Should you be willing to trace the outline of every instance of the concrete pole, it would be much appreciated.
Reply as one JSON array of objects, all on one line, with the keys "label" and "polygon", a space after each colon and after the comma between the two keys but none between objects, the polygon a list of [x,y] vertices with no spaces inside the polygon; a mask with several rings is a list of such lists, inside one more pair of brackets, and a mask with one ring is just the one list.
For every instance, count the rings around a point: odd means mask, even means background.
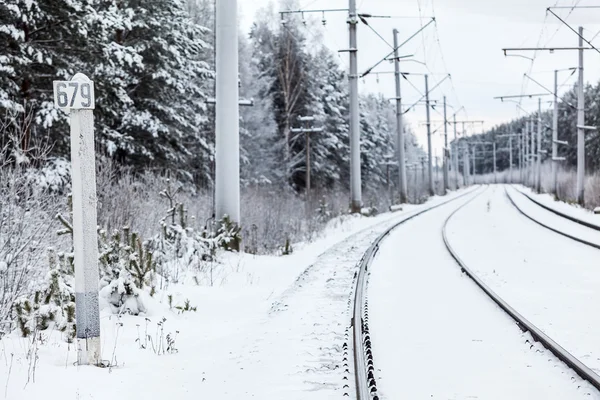
[{"label": "concrete pole", "polygon": [[418,199],[418,188],[419,184],[418,179],[418,173],[417,168],[418,170],[418,164],[415,163],[414,168],[414,203],[417,203]]},{"label": "concrete pole", "polygon": [[407,182],[405,162],[405,152],[402,111],[401,102],[401,82],[399,57],[398,42],[398,30],[394,29],[393,31],[394,49],[395,81],[396,89],[396,111],[397,133],[398,166],[399,180],[400,203],[406,203],[408,199]]},{"label": "concrete pole", "polygon": [[584,98],[583,57],[583,41],[582,37],[583,33],[583,27],[579,27],[579,64],[578,66],[579,72],[577,88],[577,168],[577,180],[576,191],[577,201],[580,205],[584,205],[584,189],[585,167],[585,138],[584,127],[585,123],[584,106]]},{"label": "concrete pole", "polygon": [[360,150],[359,102],[358,101],[358,77],[357,54],[357,27],[358,21],[356,7],[356,0],[349,0],[349,17],[348,21],[349,27],[349,43],[350,71],[349,76],[350,118],[350,156],[351,200],[351,212],[355,213],[359,213],[362,207],[361,169]]},{"label": "concrete pole", "polygon": [[[73,236],[75,279],[75,300],[77,351],[77,360],[79,365],[98,365],[101,361],[101,352],[99,306],[99,281],[97,227],[97,207],[93,111],[89,109],[70,109],[70,126],[73,222]],[[77,74],[72,80],[89,81],[89,79],[81,74]]]},{"label": "concrete pole", "polygon": [[444,139],[443,162],[443,175],[444,195],[449,189],[449,174],[448,167],[449,169],[448,160],[448,140],[447,123],[448,125],[447,117],[447,113],[446,96],[443,97],[444,113]]},{"label": "concrete pole", "polygon": [[529,147],[528,143],[529,143],[528,137],[529,133],[529,122],[527,119],[525,122],[525,129],[523,133],[523,176],[522,180],[524,185],[527,185],[528,175],[529,151]]},{"label": "concrete pole", "polygon": [[428,150],[428,171],[429,175],[428,182],[428,187],[429,195],[432,196],[434,195],[434,190],[432,168],[432,144],[431,133],[430,110],[429,92],[428,83],[428,76],[426,73],[425,78],[425,85],[426,107],[427,130]]},{"label": "concrete pole", "polygon": [[463,148],[463,177],[464,185],[466,186],[470,184],[469,179],[470,172],[469,153],[468,144],[467,142]]},{"label": "concrete pole", "polygon": [[473,144],[472,147],[472,168],[473,184],[476,184],[477,177],[476,162],[476,144]]},{"label": "concrete pole", "polygon": [[216,4],[216,145],[215,162],[216,166],[215,179],[215,218],[220,219],[227,215],[233,223],[240,225],[240,199],[239,112],[238,65],[238,35],[237,0],[219,0]]},{"label": "concrete pole", "polygon": [[310,142],[310,134],[307,129],[307,132],[305,133],[306,139],[306,180],[305,185],[306,183],[306,188],[307,202],[310,203],[311,179],[311,164],[310,157],[311,153]]},{"label": "concrete pole", "polygon": [[493,142],[493,167],[494,179],[494,183],[498,183],[497,179],[497,175],[496,158],[496,144],[497,143]]},{"label": "concrete pole", "polygon": [[556,158],[558,157],[558,145],[556,142],[558,139],[558,70],[554,70],[554,97],[555,95],[554,104],[553,116],[552,137],[552,177],[553,181],[552,186],[552,191],[554,195],[558,192],[557,183],[557,177],[558,167]]},{"label": "concrete pole", "polygon": [[513,175],[512,171],[513,163],[513,159],[512,140],[512,136],[509,136],[509,178],[508,183],[512,183],[513,181]]},{"label": "concrete pole", "polygon": [[435,166],[435,181],[433,182],[439,182],[439,169],[440,171],[439,164],[439,156],[438,158],[437,153],[435,150],[434,154]]},{"label": "concrete pole", "polygon": [[425,169],[426,171],[425,164],[425,159],[423,156],[421,159],[421,171],[422,179],[421,179],[424,184],[425,181]]},{"label": "concrete pole", "polygon": [[534,188],[535,186],[535,147],[534,124],[534,119],[532,114],[530,117],[530,125],[529,123],[530,135],[530,177],[531,187]]},{"label": "concrete pole", "polygon": [[454,169],[455,175],[456,189],[458,190],[459,186],[458,169],[458,144],[457,139],[456,120],[456,116],[455,114],[453,118],[454,138],[454,150],[453,154],[454,160]]},{"label": "concrete pole", "polygon": [[536,189],[537,193],[541,193],[541,155],[542,125],[542,117],[541,102],[541,98],[538,98],[538,124],[537,135],[536,166]]}]

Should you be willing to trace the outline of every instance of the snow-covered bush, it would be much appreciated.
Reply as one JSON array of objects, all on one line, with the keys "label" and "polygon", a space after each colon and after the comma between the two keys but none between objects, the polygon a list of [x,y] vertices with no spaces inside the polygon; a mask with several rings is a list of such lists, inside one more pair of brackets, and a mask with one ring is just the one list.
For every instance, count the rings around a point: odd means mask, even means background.
[{"label": "snow-covered bush", "polygon": [[57,253],[51,247],[48,251],[49,265],[50,269],[43,282],[37,285],[31,298],[27,297],[19,298],[14,304],[17,320],[17,325],[23,337],[26,337],[33,333],[47,329],[52,325],[65,334],[65,338],[68,342],[72,342],[76,336],[75,313],[75,303],[73,265],[73,254]]},{"label": "snow-covered bush", "polygon": [[100,231],[99,240],[100,290],[100,296],[106,300],[111,307],[112,311],[116,313],[128,313],[136,315],[147,310],[141,295],[143,290],[148,289],[152,296],[155,291],[155,284],[156,262],[153,258],[153,254],[143,242],[137,233],[133,233],[126,227],[121,231],[114,231],[109,237],[105,231]]},{"label": "snow-covered bush", "polygon": [[234,250],[239,248],[241,241],[241,229],[226,216],[214,223],[196,229],[191,225],[197,220],[192,216],[188,221],[188,211],[184,204],[178,201],[178,195],[181,191],[181,187],[173,189],[170,181],[167,179],[167,187],[160,193],[162,198],[166,199],[168,206],[166,213],[160,222],[161,227],[160,234],[155,235],[148,243],[149,247],[154,253],[159,266],[158,273],[168,282],[179,282],[182,275],[191,268],[200,270],[203,263],[214,263],[218,249]]}]

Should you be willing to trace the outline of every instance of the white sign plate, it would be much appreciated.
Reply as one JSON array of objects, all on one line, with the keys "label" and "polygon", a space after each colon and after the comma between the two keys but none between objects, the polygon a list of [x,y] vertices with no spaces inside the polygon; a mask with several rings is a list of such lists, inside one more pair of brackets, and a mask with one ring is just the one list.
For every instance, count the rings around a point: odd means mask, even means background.
[{"label": "white sign plate", "polygon": [[94,82],[89,80],[86,81],[77,79],[79,80],[63,81],[53,81],[54,95],[54,103],[56,107],[63,109],[95,109]]}]

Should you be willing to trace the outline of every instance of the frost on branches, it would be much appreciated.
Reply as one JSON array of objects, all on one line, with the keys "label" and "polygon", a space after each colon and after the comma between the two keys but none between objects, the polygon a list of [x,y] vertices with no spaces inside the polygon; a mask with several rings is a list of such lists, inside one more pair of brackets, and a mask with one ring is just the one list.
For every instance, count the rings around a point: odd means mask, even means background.
[{"label": "frost on branches", "polygon": [[161,281],[166,287],[171,282],[177,283],[186,278],[188,272],[192,272],[194,280],[198,282],[197,274],[203,270],[202,266],[206,263],[216,263],[216,254],[219,249],[230,250],[241,242],[241,228],[231,223],[227,217],[217,222],[216,227],[206,226],[196,230],[192,226],[195,221],[194,217],[190,217],[192,224],[188,220],[188,212],[184,205],[177,201],[177,194],[182,188],[173,189],[169,181],[167,179],[167,187],[159,194],[166,200],[168,207],[165,215],[160,222],[161,226],[160,233],[156,235],[149,241],[148,246],[154,252]]}]

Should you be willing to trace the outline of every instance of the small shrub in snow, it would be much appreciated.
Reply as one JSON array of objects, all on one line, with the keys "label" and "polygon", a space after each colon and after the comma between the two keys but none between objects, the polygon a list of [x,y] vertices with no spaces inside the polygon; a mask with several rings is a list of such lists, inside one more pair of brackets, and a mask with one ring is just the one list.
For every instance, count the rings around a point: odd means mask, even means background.
[{"label": "small shrub in snow", "polygon": [[219,220],[217,232],[215,238],[220,247],[224,249],[229,251],[233,250],[237,251],[239,250],[242,238],[241,237],[241,229],[238,225],[231,221],[229,216],[225,215],[221,220]]},{"label": "small shrub in snow", "polygon": [[111,306],[113,312],[120,313],[129,313],[135,315],[147,311],[140,296],[144,289],[149,288],[150,295],[154,295],[156,264],[153,254],[143,242],[137,233],[132,233],[129,228],[125,227],[122,232],[114,231],[109,237],[104,230],[100,232],[100,242],[99,261],[101,274],[100,283],[100,294]]},{"label": "small shrub in snow", "polygon": [[178,312],[181,313],[188,311],[192,311],[196,312],[197,311],[197,307],[193,306],[192,307],[189,299],[186,299],[183,306],[175,306],[176,309],[180,311]]},{"label": "small shrub in snow", "polygon": [[167,179],[167,187],[160,194],[168,203],[168,208],[160,223],[160,233],[152,237],[148,244],[149,248],[153,251],[159,268],[157,272],[168,282],[179,282],[181,273],[186,271],[190,267],[196,265],[203,261],[211,261],[213,256],[210,247],[210,242],[203,239],[202,235],[208,237],[205,232],[199,233],[195,232],[193,228],[188,225],[188,213],[183,203],[178,202],[176,198],[179,189],[173,190]]},{"label": "small shrub in snow", "polygon": [[328,221],[332,218],[332,214],[333,214],[330,209],[330,206],[327,201],[325,197],[322,197],[319,201],[318,207],[316,209],[316,213],[318,221],[323,223]]},{"label": "small shrub in snow", "polygon": [[48,329],[53,324],[60,331],[65,333],[65,337],[68,342],[72,342],[76,335],[75,316],[75,306],[74,283],[72,254],[57,253],[52,249],[48,249],[50,270],[45,279],[36,289],[32,298],[21,298],[15,302],[14,307],[17,318],[17,325],[23,337],[27,337],[34,332]]},{"label": "small shrub in snow", "polygon": [[293,253],[293,248],[291,242],[289,238],[286,238],[284,245],[280,248],[281,255],[289,255]]}]

